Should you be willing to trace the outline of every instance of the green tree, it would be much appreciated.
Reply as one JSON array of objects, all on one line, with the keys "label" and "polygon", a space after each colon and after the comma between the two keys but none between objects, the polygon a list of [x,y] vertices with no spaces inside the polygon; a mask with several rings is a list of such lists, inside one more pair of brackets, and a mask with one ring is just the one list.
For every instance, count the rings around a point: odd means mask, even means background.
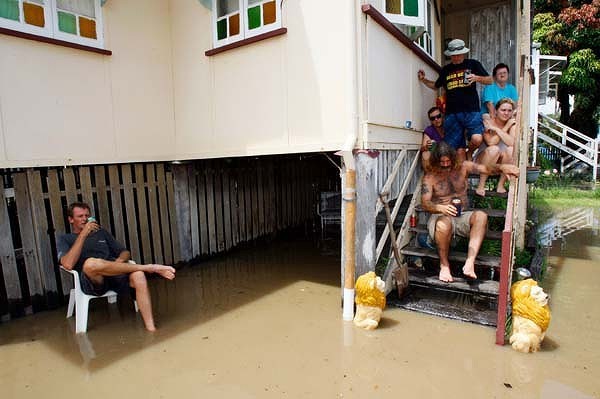
[{"label": "green tree", "polygon": [[[533,22],[533,40],[541,43],[541,53],[564,55],[568,57],[567,65],[560,80],[558,98],[561,105],[561,121],[591,137],[596,137],[598,122],[600,115],[600,0],[534,0],[535,14]],[[569,116],[568,94],[575,94],[574,112]]]}]

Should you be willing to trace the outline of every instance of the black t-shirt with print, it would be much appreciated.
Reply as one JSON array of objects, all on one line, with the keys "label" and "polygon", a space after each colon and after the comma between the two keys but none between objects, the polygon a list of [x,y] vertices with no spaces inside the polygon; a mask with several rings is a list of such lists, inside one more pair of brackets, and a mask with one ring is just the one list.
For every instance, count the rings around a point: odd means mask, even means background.
[{"label": "black t-shirt with print", "polygon": [[[92,257],[112,261],[116,259],[126,248],[121,244],[108,232],[102,228],[86,237],[78,262],[75,266],[75,270],[80,271],[85,260]],[[72,233],[60,235],[57,241],[58,259],[66,254],[72,246],[77,238],[77,235]]]},{"label": "black t-shirt with print", "polygon": [[435,83],[435,87],[444,87],[446,90],[446,114],[450,114],[462,112],[480,112],[480,106],[479,98],[475,82],[469,85],[464,83],[464,74],[465,70],[470,69],[472,74],[480,76],[490,76],[479,61],[471,59],[464,59],[461,64],[448,64],[443,67],[438,78]]}]

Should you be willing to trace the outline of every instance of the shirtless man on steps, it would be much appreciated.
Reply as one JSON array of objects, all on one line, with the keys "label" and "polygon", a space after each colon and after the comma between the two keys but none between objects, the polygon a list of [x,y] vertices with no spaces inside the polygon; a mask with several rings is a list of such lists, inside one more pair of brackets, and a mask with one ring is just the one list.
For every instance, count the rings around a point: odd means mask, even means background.
[{"label": "shirtless man on steps", "polygon": [[[509,176],[519,176],[519,170],[516,166],[508,164],[487,165],[474,163],[469,161],[459,161],[454,148],[444,142],[440,142],[431,153],[430,169],[423,178],[421,200],[423,209],[431,214],[428,223],[429,234],[436,244],[440,261],[440,267],[439,280],[446,282],[453,282],[448,256],[453,233],[469,238],[467,257],[466,261],[462,269],[464,276],[469,279],[477,278],[475,271],[475,259],[479,251],[487,229],[487,214],[482,211],[471,211],[467,195],[468,183],[467,177],[471,173],[497,174],[503,173]],[[459,198],[462,202],[462,210],[461,215],[457,217],[457,208],[451,203],[453,198]]]}]

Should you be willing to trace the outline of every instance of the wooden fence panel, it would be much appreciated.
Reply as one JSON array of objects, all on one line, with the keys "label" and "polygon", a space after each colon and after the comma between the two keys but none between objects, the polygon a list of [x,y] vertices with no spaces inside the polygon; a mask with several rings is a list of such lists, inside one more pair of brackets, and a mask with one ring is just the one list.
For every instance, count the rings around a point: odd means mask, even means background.
[{"label": "wooden fence panel", "polygon": [[163,164],[156,164],[156,173],[158,190],[159,200],[160,219],[162,243],[165,263],[171,265],[174,263],[172,250],[171,235],[170,233],[174,226],[171,225],[168,215],[169,207],[167,196],[167,184],[164,166]]},{"label": "wooden fence panel", "polygon": [[229,182],[231,169],[226,169],[222,176],[223,207],[224,234],[225,240],[225,248],[226,250],[230,249],[233,245],[232,241],[231,209],[230,190],[230,184]]},{"label": "wooden fence panel", "polygon": [[97,215],[93,199],[91,178],[90,169],[89,167],[85,166],[79,168],[80,185],[81,197],[83,202],[87,203],[90,207],[90,215]]},{"label": "wooden fence panel", "polygon": [[38,260],[38,269],[40,274],[43,290],[47,298],[47,305],[52,308],[58,305],[57,289],[54,260],[48,233],[48,222],[42,189],[41,178],[40,172],[29,168],[26,173],[30,200],[35,244],[36,256]]},{"label": "wooden fence panel", "polygon": [[[23,257],[25,264],[29,293],[32,298],[32,304],[34,309],[42,305],[43,289],[37,256],[36,245],[33,228],[33,223],[27,181],[27,177],[25,173],[20,172],[13,175],[15,198],[22,244]],[[29,308],[28,312],[33,310]]]},{"label": "wooden fence panel", "polygon": [[251,173],[250,187],[251,203],[252,203],[251,210],[252,238],[255,239],[260,235],[259,226],[259,211],[258,213],[259,205],[258,203],[257,170],[252,168]]},{"label": "wooden fence panel", "polygon": [[262,237],[265,233],[265,225],[264,218],[265,220],[264,203],[264,191],[263,166],[262,164],[257,167],[257,178],[256,182],[257,188],[257,204],[258,230],[258,234]]},{"label": "wooden fence panel", "polygon": [[149,214],[149,222],[151,226],[151,236],[154,256],[152,261],[155,263],[164,264],[164,257],[162,248],[161,233],[162,228],[168,228],[168,226],[161,226],[159,214],[158,201],[158,193],[155,172],[155,164],[145,164],[147,180],[147,190]]},{"label": "wooden fence panel", "polygon": [[229,181],[230,183],[230,192],[229,190],[230,197],[231,217],[231,221],[232,241],[233,247],[239,243],[239,221],[238,217],[239,213],[239,207],[237,187],[238,170],[231,169],[231,173]]},{"label": "wooden fence panel", "polygon": [[[60,190],[57,170],[53,169],[49,169],[47,178],[48,194],[50,204],[52,224],[54,229],[55,241],[56,243],[59,237],[69,231],[65,225],[64,216],[67,210],[63,207],[61,199],[62,197]],[[73,287],[73,279],[64,273],[59,273],[61,280],[62,291],[63,295],[69,295],[70,291]]]},{"label": "wooden fence panel", "polygon": [[187,166],[183,165],[173,165],[173,183],[174,187],[173,200],[173,212],[176,216],[175,220],[177,225],[177,229],[179,246],[178,245],[179,255],[178,260],[191,259],[192,255],[191,242],[191,234],[190,213],[189,200],[188,179],[189,179]]},{"label": "wooden fence panel", "polygon": [[239,236],[240,241],[247,241],[245,206],[245,169],[241,167],[238,171],[237,183],[238,205],[238,210]]},{"label": "wooden fence panel", "polygon": [[111,224],[110,217],[108,195],[107,196],[106,178],[105,173],[106,169],[102,166],[95,166],[94,168],[95,184],[97,197],[98,207],[96,214],[97,219],[98,219],[103,227],[107,230],[113,232],[115,231]]},{"label": "wooden fence panel", "polygon": [[125,216],[122,210],[122,200],[121,187],[119,177],[119,165],[109,165],[109,170],[110,190],[112,203],[114,234],[116,239],[124,245],[126,245],[125,226]]},{"label": "wooden fence panel", "polygon": [[214,207],[215,214],[217,237],[217,251],[220,252],[225,251],[224,223],[223,216],[223,203],[222,180],[222,174],[217,172],[214,175],[214,187],[215,209]]},{"label": "wooden fence panel", "polygon": [[141,258],[143,263],[150,263],[152,260],[152,252],[150,236],[151,232],[148,217],[148,209],[146,199],[147,199],[144,178],[144,165],[139,163],[134,166],[135,172],[135,191],[137,199],[137,218],[134,219],[139,226],[139,235],[141,243],[141,252],[142,256]]},{"label": "wooden fence panel", "polygon": [[207,201],[207,216],[209,232],[209,249],[211,254],[217,253],[217,235],[216,228],[215,207],[214,178],[214,173],[212,167],[206,171],[205,178]]},{"label": "wooden fence panel", "polygon": [[172,243],[173,253],[173,264],[178,262],[187,259],[182,256],[180,242],[181,240],[178,226],[178,222],[176,210],[176,201],[174,191],[175,184],[172,172],[166,172],[167,189],[169,205],[169,218],[171,222],[170,225],[173,226],[171,232]]},{"label": "wooden fence panel", "polygon": [[203,256],[209,253],[209,240],[207,222],[207,208],[206,189],[206,185],[204,169],[202,168],[198,172],[196,179],[198,190],[198,208],[199,218],[200,240],[200,251]]},{"label": "wooden fence panel", "polygon": [[122,165],[121,173],[122,171],[123,189],[124,193],[127,231],[129,240],[128,245],[126,244],[130,251],[132,256],[133,261],[145,263],[141,256],[137,226],[136,220],[135,203],[133,188],[133,183],[131,169],[131,164]]},{"label": "wooden fence panel", "polygon": [[199,240],[200,236],[199,227],[199,218],[198,214],[199,210],[198,203],[197,176],[197,172],[193,166],[194,165],[188,165],[188,182],[190,217],[190,236],[192,252],[192,257],[197,257],[200,253],[200,244]]},{"label": "wooden fence panel", "polygon": [[77,191],[77,187],[73,167],[68,167],[63,170],[63,175],[66,194],[67,204],[70,204],[78,201]]},{"label": "wooden fence panel", "polygon": [[[23,297],[20,286],[16,258],[14,249],[8,210],[4,190],[4,185],[3,178],[0,177],[0,238],[0,259],[2,267],[2,271],[7,297],[7,314],[17,313],[18,309],[22,304]],[[2,319],[6,319],[9,316],[2,315]]]}]

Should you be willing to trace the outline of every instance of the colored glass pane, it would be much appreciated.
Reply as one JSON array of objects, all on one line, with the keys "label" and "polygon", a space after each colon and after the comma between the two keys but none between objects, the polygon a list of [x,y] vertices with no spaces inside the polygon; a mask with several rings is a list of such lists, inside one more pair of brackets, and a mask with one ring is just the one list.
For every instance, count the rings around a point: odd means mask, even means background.
[{"label": "colored glass pane", "polygon": [[59,10],[67,11],[75,14],[80,15],[86,16],[91,18],[95,18],[95,4],[94,0],[57,0],[56,4]]},{"label": "colored glass pane", "polygon": [[96,21],[94,20],[79,16],[79,28],[80,36],[93,39],[97,39],[96,26]]},{"label": "colored glass pane", "polygon": [[404,0],[403,14],[406,16],[414,16],[414,17],[418,16],[418,1],[420,0]]},{"label": "colored glass pane", "polygon": [[23,7],[24,19],[26,23],[32,25],[40,27],[44,27],[45,25],[44,8],[38,5],[29,3],[23,3]]},{"label": "colored glass pane", "polygon": [[266,25],[271,24],[276,22],[276,3],[275,1],[271,1],[263,4],[263,24]]},{"label": "colored glass pane", "polygon": [[247,14],[248,12],[248,29],[253,29],[257,28],[261,26],[261,20],[260,5],[248,9]]},{"label": "colored glass pane", "polygon": [[77,34],[76,19],[75,15],[60,11],[58,11],[58,26],[60,31],[73,34]]},{"label": "colored glass pane", "polygon": [[217,17],[221,17],[230,14],[234,12],[239,11],[239,1],[237,0],[217,0],[216,3],[217,13]]},{"label": "colored glass pane", "polygon": [[400,14],[401,12],[401,0],[387,0],[386,3],[386,13],[396,14]]},{"label": "colored glass pane", "polygon": [[234,36],[239,34],[240,32],[240,14],[235,14],[229,17],[229,36]]},{"label": "colored glass pane", "polygon": [[18,0],[0,0],[0,17],[13,20],[18,21],[20,16]]},{"label": "colored glass pane", "polygon": [[217,39],[220,40],[227,38],[227,18],[220,19],[222,20],[217,21]]}]

